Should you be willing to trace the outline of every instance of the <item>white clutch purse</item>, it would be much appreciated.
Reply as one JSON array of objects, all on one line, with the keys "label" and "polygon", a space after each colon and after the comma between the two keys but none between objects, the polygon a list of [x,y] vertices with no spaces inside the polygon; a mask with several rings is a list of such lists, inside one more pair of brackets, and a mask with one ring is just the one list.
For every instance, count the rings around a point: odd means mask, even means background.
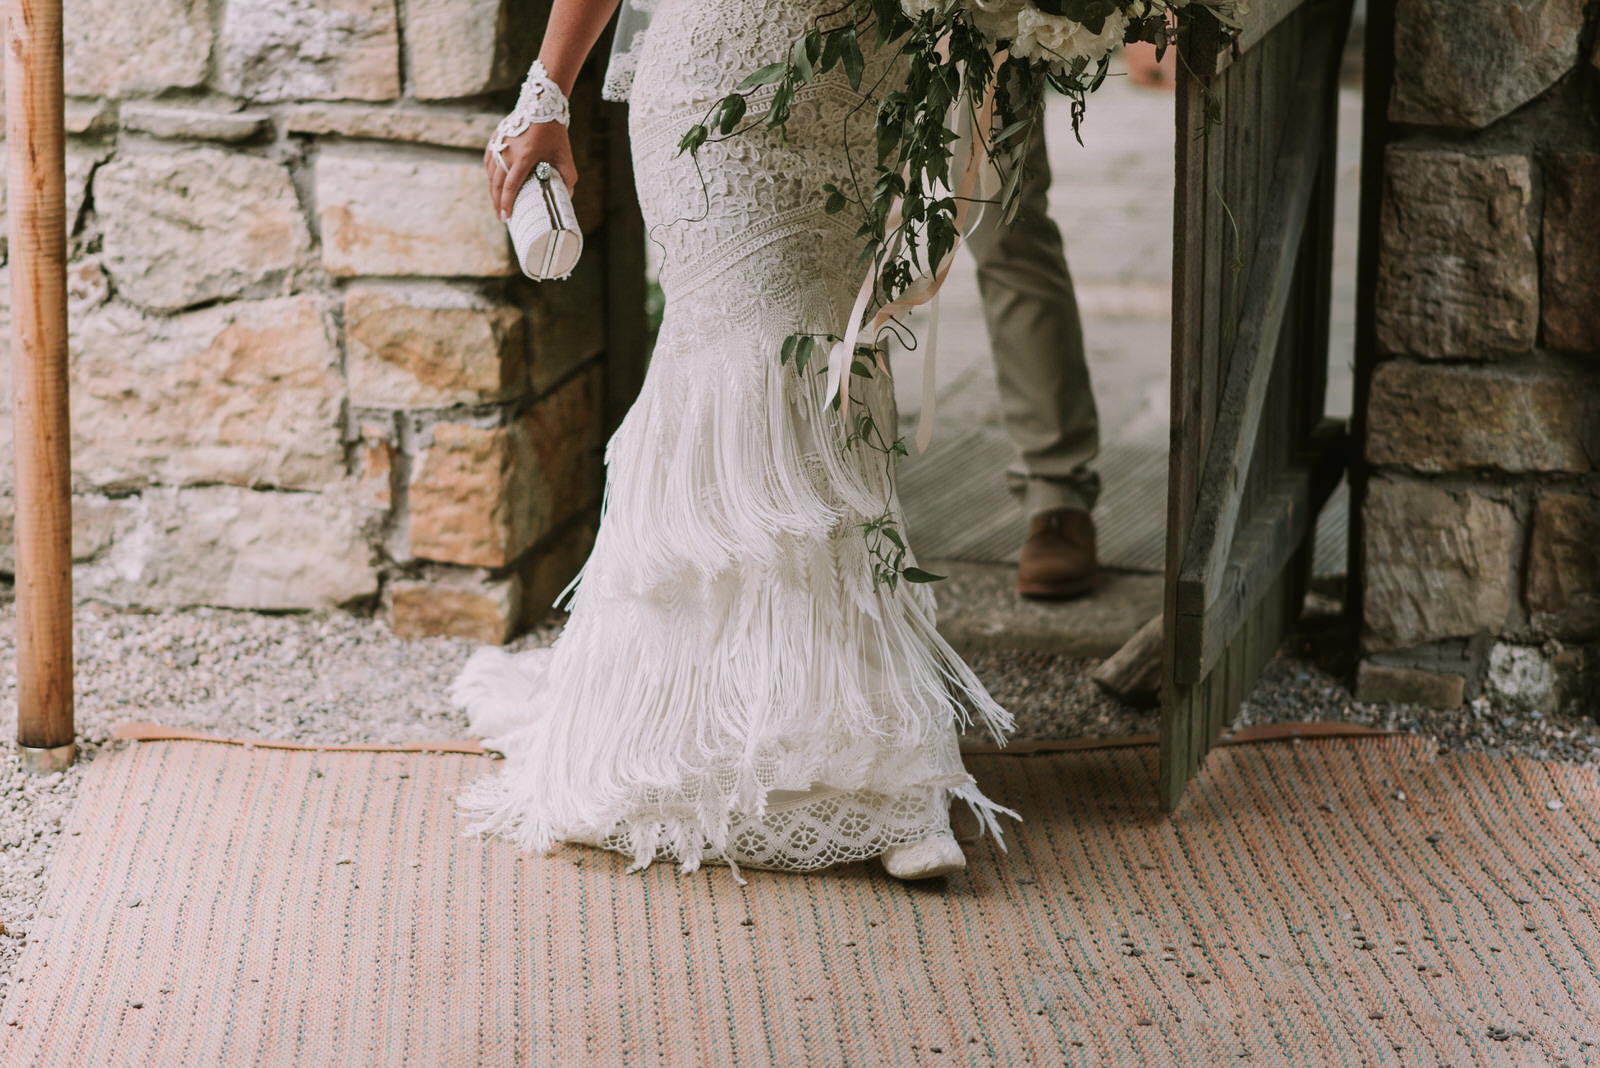
[{"label": "white clutch purse", "polygon": [[[559,173],[547,162],[539,162],[518,192],[506,223],[522,272],[534,280],[566,279],[574,268],[582,252],[582,238],[569,191]],[[566,126],[570,123],[569,102],[541,62],[535,59],[523,85],[515,109],[499,123],[487,147],[503,170],[510,171],[503,155],[509,138],[516,137],[535,123],[554,122]]]},{"label": "white clutch purse", "polygon": [[506,224],[522,271],[532,280],[562,279],[568,277],[580,258],[583,242],[570,195],[564,181],[550,164],[541,161],[523,184],[515,199],[511,215]]}]

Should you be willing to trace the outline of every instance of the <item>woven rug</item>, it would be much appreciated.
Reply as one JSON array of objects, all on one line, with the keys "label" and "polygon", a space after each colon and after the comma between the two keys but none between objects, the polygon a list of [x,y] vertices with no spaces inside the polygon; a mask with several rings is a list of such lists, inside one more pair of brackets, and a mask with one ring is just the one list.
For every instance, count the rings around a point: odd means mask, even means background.
[{"label": "woven rug", "polygon": [[498,765],[473,753],[297,750],[182,740],[139,743],[99,757],[88,771],[12,993],[0,1011],[0,1064],[17,1065],[716,1065],[1579,1064],[1600,1062],[1600,787],[1592,770],[1475,755],[1441,756],[1423,739],[1364,737],[1231,746],[1213,753],[1177,815],[1155,811],[1156,749],[1145,746],[968,758],[985,791],[1026,816],[1008,835],[1009,852],[972,843],[969,872],[938,885],[899,885],[868,864],[808,877],[753,871],[742,888],[721,868],[683,876],[668,865],[626,876],[621,858],[576,847],[539,860],[463,835],[450,799],[460,785]]}]

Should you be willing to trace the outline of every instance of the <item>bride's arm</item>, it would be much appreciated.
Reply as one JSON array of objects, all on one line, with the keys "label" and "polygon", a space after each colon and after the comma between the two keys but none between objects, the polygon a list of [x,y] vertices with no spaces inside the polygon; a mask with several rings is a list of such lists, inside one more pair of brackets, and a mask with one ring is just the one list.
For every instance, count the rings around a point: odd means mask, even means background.
[{"label": "bride's arm", "polygon": [[[488,150],[484,157],[493,203],[502,220],[508,217],[522,183],[539,162],[549,162],[572,189],[579,179],[574,162],[566,126],[553,122],[536,123],[508,142],[503,154],[508,169],[503,169]],[[580,69],[616,8],[619,0],[555,0],[538,57],[562,92],[569,96]]]}]

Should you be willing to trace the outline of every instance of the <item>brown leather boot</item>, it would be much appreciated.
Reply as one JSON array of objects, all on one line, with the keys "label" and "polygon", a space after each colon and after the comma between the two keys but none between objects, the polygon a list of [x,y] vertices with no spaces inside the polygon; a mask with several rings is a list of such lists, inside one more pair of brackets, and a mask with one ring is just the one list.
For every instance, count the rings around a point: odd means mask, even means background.
[{"label": "brown leather boot", "polygon": [[1017,592],[1026,597],[1059,599],[1079,596],[1089,592],[1097,585],[1099,577],[1096,555],[1096,534],[1093,522],[1088,513],[1075,509],[1060,509],[1037,514],[1030,522],[1029,533],[1021,554],[1018,571]]}]

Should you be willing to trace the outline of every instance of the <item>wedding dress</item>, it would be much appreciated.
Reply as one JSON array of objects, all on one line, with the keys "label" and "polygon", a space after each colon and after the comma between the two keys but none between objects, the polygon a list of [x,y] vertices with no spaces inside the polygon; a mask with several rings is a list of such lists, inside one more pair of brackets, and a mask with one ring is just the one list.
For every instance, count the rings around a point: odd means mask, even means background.
[{"label": "wedding dress", "polygon": [[[824,183],[849,188],[874,159],[873,106],[862,102],[890,60],[862,33],[867,68],[858,94],[838,69],[798,93],[785,136],[757,126],[701,148],[698,161],[676,149],[683,134],[746,75],[786,55],[794,39],[837,0],[661,0],[633,58],[630,122],[636,180],[649,236],[658,246],[666,312],[640,396],[609,443],[603,518],[591,556],[570,591],[570,618],[553,647],[511,655],[490,647],[475,652],[451,691],[485,745],[504,754],[502,769],[468,786],[460,801],[477,826],[540,853],[565,840],[619,850],[640,866],[670,856],[687,872],[708,861],[799,871],[865,858],[948,831],[948,804],[957,797],[998,837],[998,807],[981,793],[959,759],[957,730],[975,720],[1002,739],[1013,721],[936,631],[934,598],[927,584],[876,585],[861,523],[898,504],[884,455],[858,444],[847,448],[841,415],[827,403],[821,357],[802,373],[778,359],[783,340],[794,331],[841,334],[862,277],[858,212],[824,213]],[[853,381],[850,404],[893,430],[893,390],[880,374]],[[749,121],[765,112],[772,86],[752,97]]]}]

